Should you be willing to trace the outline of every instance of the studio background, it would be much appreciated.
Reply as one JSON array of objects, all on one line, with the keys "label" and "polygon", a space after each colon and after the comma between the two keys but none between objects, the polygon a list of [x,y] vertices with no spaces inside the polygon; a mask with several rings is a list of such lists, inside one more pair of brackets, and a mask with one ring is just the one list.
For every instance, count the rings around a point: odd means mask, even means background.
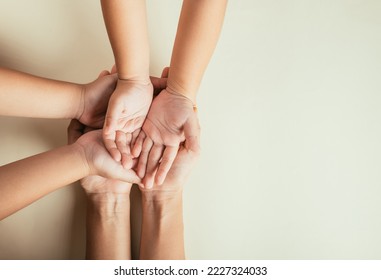
[{"label": "studio background", "polygon": [[[286,0],[230,0],[221,37],[198,94],[199,115],[202,128],[202,155],[185,188],[184,197],[184,211],[186,254],[188,259],[381,259],[381,253],[381,77],[381,2],[376,0]],[[82,83],[91,82],[102,69],[110,69],[113,64],[113,56],[104,25],[99,1],[30,0],[1,0],[0,5],[0,65],[45,77]],[[85,197],[79,185],[73,184],[51,194],[0,222],[0,259],[82,259],[85,255]],[[66,144],[67,120],[47,120],[0,117],[0,165],[6,164]],[[182,0],[165,0],[157,1],[147,0],[151,50],[151,74],[160,75],[161,69],[169,63]]]}]

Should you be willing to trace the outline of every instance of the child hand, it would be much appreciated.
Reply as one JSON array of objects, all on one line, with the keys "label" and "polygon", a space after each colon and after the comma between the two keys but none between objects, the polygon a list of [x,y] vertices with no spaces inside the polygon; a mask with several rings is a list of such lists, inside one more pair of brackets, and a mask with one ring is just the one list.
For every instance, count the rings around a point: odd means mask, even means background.
[{"label": "child hand", "polygon": [[143,181],[139,186],[140,188],[146,195],[149,194],[156,196],[166,196],[170,195],[175,194],[179,191],[181,191],[184,184],[200,154],[200,129],[198,120],[192,137],[188,137],[186,141],[180,145],[177,155],[171,167],[168,172],[164,181],[161,185],[155,183],[152,188],[147,188]]},{"label": "child hand", "polygon": [[111,95],[115,89],[117,80],[117,74],[111,74],[106,70],[101,72],[98,78],[94,81],[90,83],[83,86],[81,102],[80,111],[77,118],[80,122],[90,127],[95,128],[102,128],[109,100]]},{"label": "child hand", "polygon": [[[133,138],[132,133],[135,132],[134,136],[138,136],[137,135],[144,122],[152,101],[153,93],[153,87],[151,82],[143,83],[139,83],[132,81],[118,80],[117,86],[109,101],[103,132],[103,137],[105,145],[114,160],[118,161],[122,160],[122,155],[132,159],[131,155],[122,150],[118,149],[117,142],[122,141],[123,145],[130,146],[130,142]],[[118,135],[122,135],[124,134],[128,134],[125,139],[121,140],[118,139]]]},{"label": "child hand", "polygon": [[88,166],[90,175],[98,175],[106,178],[115,179],[131,183],[140,183],[140,180],[134,171],[125,169],[119,164],[112,159],[104,146],[102,139],[102,130],[97,130],[91,131],[84,134],[85,130],[85,126],[75,120],[72,120],[68,128],[68,133],[69,143],[75,142],[83,155],[84,163]]},{"label": "child hand", "polygon": [[132,152],[135,157],[139,156],[139,160],[137,172],[140,177],[144,177],[143,182],[145,186],[150,187],[155,183],[159,185],[163,183],[169,169],[170,169],[178,151],[180,143],[198,135],[198,121],[192,101],[184,96],[170,93],[164,89],[153,102],[143,127],[143,132],[139,135]]}]

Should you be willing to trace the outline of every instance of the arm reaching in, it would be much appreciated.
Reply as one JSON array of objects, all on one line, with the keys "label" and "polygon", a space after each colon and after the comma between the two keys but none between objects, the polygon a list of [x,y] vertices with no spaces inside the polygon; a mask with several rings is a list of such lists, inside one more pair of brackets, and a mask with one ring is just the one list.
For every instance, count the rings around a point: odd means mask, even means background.
[{"label": "arm reaching in", "polygon": [[145,0],[102,0],[101,2],[104,20],[115,58],[119,79],[115,91],[112,95],[107,112],[104,126],[103,135],[104,142],[109,152],[116,161],[120,161],[124,157],[132,158],[130,152],[125,150],[119,150],[118,140],[118,131],[127,135],[127,141],[133,141],[139,133],[147,114],[152,101],[153,89],[149,76],[149,47],[147,29]]},{"label": "arm reaching in", "polygon": [[111,94],[115,89],[117,78],[116,74],[110,75],[107,71],[103,71],[95,81],[84,85],[54,80],[38,77],[8,69],[0,68],[0,115],[28,117],[43,118],[77,119],[81,122],[95,128],[101,128],[103,124],[108,102]]},{"label": "arm reaching in", "polygon": [[175,157],[179,144],[188,137],[192,137],[195,133],[194,118],[191,113],[196,103],[196,95],[204,73],[214,50],[221,30],[227,2],[226,0],[184,0],[173,50],[172,55],[167,87],[153,102],[143,127],[144,135],[140,137],[145,138],[144,145],[139,140],[133,149],[134,156],[138,155],[140,151],[144,152],[139,163],[139,176],[144,176],[143,182],[149,187],[154,183],[162,184],[169,169]]},{"label": "arm reaching in", "polygon": [[200,149],[199,146],[199,136],[200,130],[197,122],[196,134],[185,141],[180,147],[175,160],[162,185],[155,185],[150,189],[140,186],[142,193],[142,226],[140,250],[140,259],[185,259],[183,228],[182,199],[182,188],[192,168],[198,157]]},{"label": "arm reaching in", "polygon": [[105,177],[117,179],[133,183],[139,183],[140,180],[133,170],[126,170],[112,159],[105,148],[101,136],[101,130],[89,132],[82,136],[73,144],[65,146],[21,160],[0,167],[0,182],[2,182],[0,189],[0,220],[28,205],[47,194],[61,187],[71,183],[89,175],[99,175]]},{"label": "arm reaching in", "polygon": [[[85,177],[81,180],[81,184],[85,191],[87,196],[86,241],[86,259],[131,259],[130,204],[130,199],[129,195],[132,184],[114,179],[110,179],[95,175]],[[74,143],[82,134],[85,128],[78,122],[72,121],[68,131],[69,144]]]}]

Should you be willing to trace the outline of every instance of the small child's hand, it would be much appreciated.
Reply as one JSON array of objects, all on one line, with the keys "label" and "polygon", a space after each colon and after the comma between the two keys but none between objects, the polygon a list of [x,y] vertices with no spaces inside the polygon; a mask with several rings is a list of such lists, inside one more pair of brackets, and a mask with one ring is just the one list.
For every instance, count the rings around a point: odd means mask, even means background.
[{"label": "small child's hand", "polygon": [[169,169],[170,169],[178,151],[180,143],[189,138],[197,135],[198,121],[192,101],[183,95],[170,93],[165,88],[154,100],[151,107],[141,132],[132,150],[133,157],[139,157],[137,172],[142,179],[144,177],[143,182],[148,188],[153,186],[154,183],[160,185],[163,183]]},{"label": "small child's hand", "polygon": [[77,119],[82,123],[90,127],[95,128],[101,128],[103,126],[109,100],[111,95],[115,89],[117,80],[117,74],[111,74],[106,70],[101,72],[98,78],[94,81],[90,83],[83,86],[81,106],[78,115]]},{"label": "small child's hand", "polygon": [[[130,162],[132,158],[131,154],[126,154],[124,150],[119,149],[119,142],[123,143],[123,146],[130,146],[130,142],[137,136],[144,122],[152,101],[153,95],[153,86],[150,81],[144,82],[138,82],[122,80],[118,80],[117,86],[109,101],[103,132],[103,137],[105,145],[107,149],[116,161],[126,161],[122,158],[127,158]],[[119,134],[123,139],[118,139]]]},{"label": "small child's hand", "polygon": [[139,185],[141,190],[147,195],[153,195],[157,199],[163,198],[163,196],[167,197],[171,195],[175,195],[179,191],[181,191],[183,186],[193,167],[200,154],[200,127],[197,121],[197,127],[195,130],[195,135],[188,138],[185,142],[181,144],[176,157],[162,185],[154,184],[152,188],[148,188],[144,185],[144,181]]},{"label": "small child's hand", "polygon": [[84,134],[86,128],[76,120],[72,120],[68,128],[68,133],[69,143],[75,142],[83,156],[84,162],[89,168],[89,175],[98,175],[106,178],[115,179],[131,183],[140,183],[140,179],[133,170],[128,170],[118,163],[113,160],[104,146],[102,139],[102,131],[98,130],[90,131]]}]

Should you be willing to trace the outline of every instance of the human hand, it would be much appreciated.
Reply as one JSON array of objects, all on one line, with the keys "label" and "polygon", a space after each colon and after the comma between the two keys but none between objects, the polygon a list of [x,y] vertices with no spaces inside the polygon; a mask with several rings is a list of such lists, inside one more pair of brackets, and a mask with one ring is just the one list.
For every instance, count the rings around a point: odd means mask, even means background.
[{"label": "human hand", "polygon": [[176,156],[181,142],[191,139],[197,136],[199,127],[197,118],[192,101],[183,95],[171,93],[165,88],[154,100],[143,126],[143,130],[139,135],[133,148],[132,153],[134,157],[139,157],[139,162],[137,168],[137,173],[143,180],[143,185],[150,189],[154,183],[158,185],[162,184]]},{"label": "human hand", "polygon": [[[104,146],[102,139],[102,134],[101,130],[86,132],[86,127],[76,120],[72,120],[68,128],[68,135],[69,143],[73,143],[78,146],[78,148],[83,155],[84,161],[89,170],[89,175],[98,175],[106,178],[115,179],[131,183],[139,183],[140,179],[133,170],[127,170],[112,159]],[[98,190],[92,185],[91,190],[94,191]],[[120,191],[119,185],[114,189]]]},{"label": "human hand", "polygon": [[111,95],[115,89],[117,81],[117,74],[111,74],[107,70],[103,70],[100,74],[98,78],[94,81],[90,83],[84,85],[81,95],[82,96],[81,100],[80,107],[77,119],[82,123],[88,126],[95,128],[102,128],[109,100]]},{"label": "human hand", "polygon": [[[82,186],[87,194],[126,194],[128,195],[133,184],[115,179],[111,179],[96,175],[91,175],[84,178],[80,181]],[[91,131],[91,129],[85,127],[85,126],[74,120],[70,124],[68,128],[68,143],[72,144],[77,141],[79,137],[81,137],[85,133]]]},{"label": "human hand", "polygon": [[[123,156],[127,160],[132,159],[129,149],[131,140],[138,135],[139,131],[143,124],[152,101],[153,91],[153,87],[151,81],[143,82],[138,82],[122,80],[118,80],[116,88],[110,99],[107,111],[103,132],[103,139],[106,147],[114,160],[121,161]],[[128,165],[131,163],[127,163],[124,165]]]},{"label": "human hand", "polygon": [[200,127],[198,121],[195,125],[194,132],[193,136],[187,138],[187,140],[180,145],[177,155],[171,167],[168,172],[164,181],[161,185],[155,183],[152,188],[148,188],[143,183],[139,184],[140,189],[144,195],[152,197],[150,199],[159,200],[176,195],[180,190],[181,192],[183,186],[199,156],[200,152]]}]

